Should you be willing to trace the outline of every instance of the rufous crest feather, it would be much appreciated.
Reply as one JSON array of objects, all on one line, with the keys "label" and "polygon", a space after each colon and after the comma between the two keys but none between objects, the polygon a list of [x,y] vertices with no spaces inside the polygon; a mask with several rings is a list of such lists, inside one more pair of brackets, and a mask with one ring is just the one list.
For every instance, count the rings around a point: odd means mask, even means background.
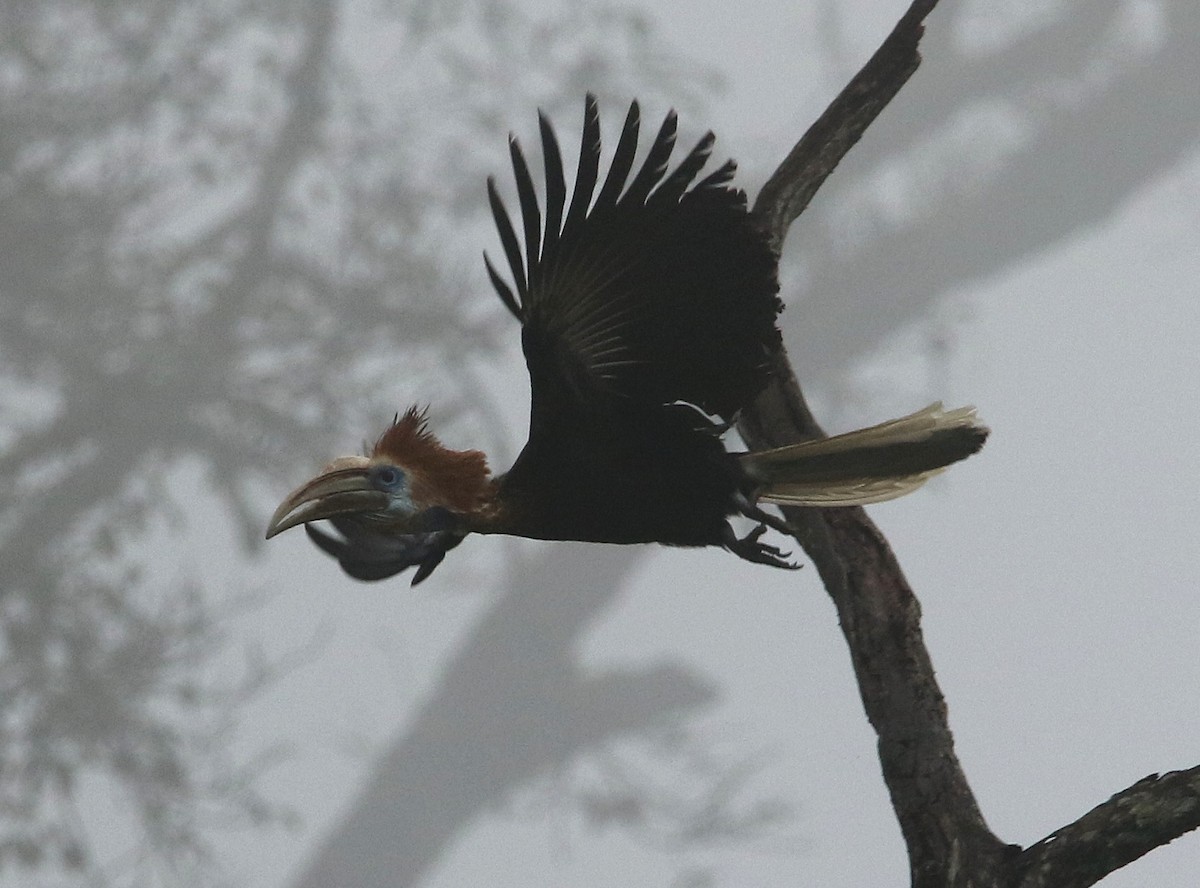
[{"label": "rufous crest feather", "polygon": [[409,474],[412,498],[425,506],[439,505],[455,512],[465,513],[480,509],[493,490],[485,454],[478,450],[456,451],[446,448],[427,428],[426,409],[411,407],[382,434],[373,447],[371,457],[374,462],[384,460],[396,464]]}]

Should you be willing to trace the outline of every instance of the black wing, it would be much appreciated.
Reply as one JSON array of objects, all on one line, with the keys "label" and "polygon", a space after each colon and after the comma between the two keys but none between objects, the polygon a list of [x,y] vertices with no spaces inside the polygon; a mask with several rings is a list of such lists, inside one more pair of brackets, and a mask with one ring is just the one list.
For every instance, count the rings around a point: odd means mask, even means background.
[{"label": "black wing", "polygon": [[324,552],[337,560],[344,571],[353,578],[364,581],[374,581],[389,578],[411,567],[418,567],[411,584],[415,586],[427,578],[442,561],[448,551],[464,539],[462,534],[446,530],[391,536],[366,532],[359,525],[343,521],[335,517],[330,520],[341,534],[341,538],[328,534],[311,524],[306,524],[305,529],[310,539]]},{"label": "black wing", "polygon": [[559,416],[583,413],[608,413],[631,402],[641,407],[686,402],[729,420],[766,383],[769,355],[778,345],[776,255],[747,212],[745,194],[728,186],[736,166],[730,161],[694,185],[715,140],[708,133],[669,175],[668,166],[676,136],[676,116],[668,114],[639,170],[630,178],[638,139],[639,107],[631,106],[608,173],[593,202],[599,179],[600,131],[596,100],[588,95],[575,187],[568,206],[562,159],[555,136],[544,115],[540,119],[546,181],[544,222],[526,161],[515,138],[510,146],[522,219],[524,252],[492,179],[488,195],[515,286],[508,286],[485,255],[489,275],[502,301],[523,324],[523,345],[531,377],[534,431],[556,425],[538,417]]}]

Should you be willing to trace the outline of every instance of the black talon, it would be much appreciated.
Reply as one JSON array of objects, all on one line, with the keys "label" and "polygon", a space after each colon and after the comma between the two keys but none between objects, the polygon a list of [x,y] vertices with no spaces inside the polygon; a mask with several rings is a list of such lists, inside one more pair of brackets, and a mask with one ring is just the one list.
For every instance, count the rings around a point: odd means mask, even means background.
[{"label": "black talon", "polygon": [[790,570],[798,570],[802,565],[786,560],[786,554],[779,548],[759,541],[767,530],[766,524],[760,524],[743,537],[737,537],[732,527],[726,524],[722,537],[724,547],[731,552],[748,561]]}]

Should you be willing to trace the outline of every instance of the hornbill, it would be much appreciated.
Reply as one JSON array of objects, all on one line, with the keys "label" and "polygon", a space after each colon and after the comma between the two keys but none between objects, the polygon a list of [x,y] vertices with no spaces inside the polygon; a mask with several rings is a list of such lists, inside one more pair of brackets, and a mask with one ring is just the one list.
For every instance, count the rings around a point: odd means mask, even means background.
[{"label": "hornbill", "polygon": [[[545,218],[518,141],[509,141],[521,216],[524,250],[492,178],[488,180],[489,201],[513,283],[506,283],[485,252],[486,271],[502,302],[520,323],[531,391],[529,440],[508,472],[492,477],[483,452],[448,450],[428,431],[425,412],[414,408],[397,417],[366,455],[341,457],[285,498],[269,522],[267,539],[303,522],[312,540],[354,578],[376,581],[415,566],[414,585],[423,580],[468,533],[500,533],[539,539],[722,547],[749,561],[792,568],[781,550],[760,540],[768,526],[787,533],[787,525],[761,505],[844,506],[883,501],[911,491],[942,468],[979,450],[988,434],[970,408],[945,411],[939,403],[906,417],[838,436],[758,452],[729,452],[721,437],[767,382],[772,354],[780,348],[777,256],[739,189],[730,186],[736,166],[731,160],[696,182],[715,142],[711,132],[669,173],[677,116],[669,113],[632,179],[640,121],[637,102],[630,107],[607,174],[600,184],[600,127],[596,101],[588,95],[577,171],[569,203],[560,148],[545,115],[539,115],[545,178]],[[752,519],[755,528],[739,538],[728,521],[737,514]],[[340,536],[332,536],[308,523],[328,518]]]}]

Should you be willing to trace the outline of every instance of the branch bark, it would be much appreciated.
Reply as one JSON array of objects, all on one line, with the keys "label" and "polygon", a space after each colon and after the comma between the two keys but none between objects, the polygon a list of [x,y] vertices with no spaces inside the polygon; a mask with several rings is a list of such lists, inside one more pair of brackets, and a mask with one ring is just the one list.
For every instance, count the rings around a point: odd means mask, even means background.
[{"label": "branch bark", "polygon": [[1151,851],[1200,826],[1200,766],[1163,775],[1153,774],[1118,793],[1077,820],[1028,848],[1015,862],[1016,877],[1010,883],[1023,888],[1087,888],[1111,873]]},{"label": "branch bark", "polygon": [[[1200,5],[1188,0],[1164,0],[1156,6],[1163,18],[1162,40],[1153,51],[1115,61],[1110,79],[1079,101],[1045,103],[1030,98],[1055,92],[1053,84],[1082,83],[1121,26],[1123,4],[1094,0],[1056,4],[1056,19],[998,53],[979,55],[955,46],[946,19],[967,16],[966,4],[956,4],[934,15],[940,21],[922,41],[923,55],[937,58],[906,94],[903,113],[883,115],[847,161],[853,163],[828,182],[788,260],[803,267],[803,279],[787,297],[804,311],[782,316],[784,330],[821,330],[821,335],[807,337],[803,354],[794,355],[807,389],[836,387],[853,367],[904,325],[928,325],[932,304],[945,293],[1002,273],[1093,226],[1103,226],[1148,183],[1167,174],[1200,143],[1200,91],[1187,87],[1200,81],[1200,54],[1194,51],[1200,31]],[[938,162],[916,146],[953,128],[951,122],[984,107],[1014,108],[1028,137],[990,172],[963,188],[953,186],[975,149],[960,145]],[[921,198],[901,223],[879,206],[864,206],[852,198],[867,177],[886,168],[921,181]],[[864,213],[857,221],[870,236],[846,240],[837,219],[853,203]],[[996,220],[1020,218],[1020,225],[998,225]],[[859,298],[885,292],[886,299]]]},{"label": "branch bark", "polygon": [[780,248],[790,224],[801,214],[824,181],[919,66],[918,44],[924,31],[923,22],[939,0],[915,0],[878,50],[804,135],[764,185],[755,203],[754,211],[763,221],[776,249]]},{"label": "branch bark", "polygon": [[[913,888],[982,888],[1018,885],[1022,888],[1082,888],[1153,849],[1200,825],[1200,769],[1147,778],[1026,851],[1002,841],[989,829],[956,756],[944,700],[921,632],[919,604],[884,537],[861,509],[785,509],[785,514],[834,601],[848,646],[866,713],[877,734],[881,767],[907,847]],[[778,249],[789,228],[842,158],[918,67],[923,22],[938,0],[915,0],[880,48],[803,137],[764,186],[753,208]],[[781,349],[775,358],[773,381],[739,420],[739,429],[751,449],[766,448],[824,435],[807,406],[786,354]]]}]

